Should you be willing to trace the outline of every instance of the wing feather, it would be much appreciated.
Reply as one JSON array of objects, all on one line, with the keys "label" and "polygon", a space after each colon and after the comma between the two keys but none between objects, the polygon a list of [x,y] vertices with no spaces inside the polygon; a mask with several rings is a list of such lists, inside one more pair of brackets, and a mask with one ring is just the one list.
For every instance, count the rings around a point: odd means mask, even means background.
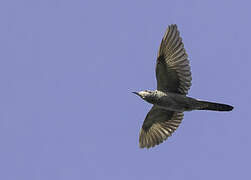
[{"label": "wing feather", "polygon": [[170,25],[167,29],[161,43],[158,55],[156,67],[157,89],[163,91],[167,91],[186,95],[191,86],[191,82],[192,80],[190,67],[187,55],[182,42],[182,39],[176,25]]},{"label": "wing feather", "polygon": [[153,106],[151,110],[148,113],[141,129],[139,139],[139,143],[141,148],[149,148],[159,144],[166,140],[169,136],[171,136],[173,132],[177,129],[181,122],[183,118],[183,113],[170,111],[158,108],[159,107]]}]

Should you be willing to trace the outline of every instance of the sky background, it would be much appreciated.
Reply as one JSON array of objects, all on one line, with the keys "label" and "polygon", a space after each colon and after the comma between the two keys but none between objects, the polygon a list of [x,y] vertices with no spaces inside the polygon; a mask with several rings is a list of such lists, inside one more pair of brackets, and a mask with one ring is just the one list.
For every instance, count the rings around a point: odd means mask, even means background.
[{"label": "sky background", "polygon": [[[250,105],[251,95],[251,68],[251,20],[250,1],[214,0],[137,1],[133,0],[122,1],[72,0],[2,0],[0,4],[0,135],[0,179],[5,180],[98,180],[102,179],[139,180],[166,179],[170,180],[199,179],[207,180],[218,179],[250,179],[251,145],[250,135],[251,119]],[[218,112],[200,111],[186,112],[183,122],[173,136],[162,144],[152,149],[140,149],[138,145],[139,131],[146,115],[151,106],[132,93],[134,91],[156,88],[155,71],[155,62],[160,42],[168,25],[177,24],[190,60],[193,80],[189,96],[234,105],[235,109],[231,112]]]}]

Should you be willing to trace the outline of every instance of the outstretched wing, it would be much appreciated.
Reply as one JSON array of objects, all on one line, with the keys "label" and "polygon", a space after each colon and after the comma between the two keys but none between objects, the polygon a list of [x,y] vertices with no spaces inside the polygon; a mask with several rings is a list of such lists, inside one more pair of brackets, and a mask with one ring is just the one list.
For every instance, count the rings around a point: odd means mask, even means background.
[{"label": "outstretched wing", "polygon": [[148,113],[145,119],[142,127],[140,131],[139,144],[141,148],[148,148],[153,147],[161,143],[165,140],[170,136],[171,136],[173,132],[177,129],[183,118],[183,113],[179,112],[170,111],[163,109],[158,108],[154,105]]},{"label": "outstretched wing", "polygon": [[189,64],[188,57],[184,48],[181,37],[179,36],[179,32],[176,25],[170,25],[167,29],[165,34],[162,40],[158,54],[156,66],[157,89],[157,90],[178,93],[183,94],[187,94],[189,89],[190,89],[191,83],[192,78]]}]

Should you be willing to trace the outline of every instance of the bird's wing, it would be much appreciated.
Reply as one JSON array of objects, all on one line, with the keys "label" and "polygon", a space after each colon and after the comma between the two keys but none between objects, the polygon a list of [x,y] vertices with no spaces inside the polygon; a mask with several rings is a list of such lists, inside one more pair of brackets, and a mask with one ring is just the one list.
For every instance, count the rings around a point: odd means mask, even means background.
[{"label": "bird's wing", "polygon": [[170,136],[171,136],[173,132],[177,129],[183,118],[183,113],[181,112],[168,111],[168,110],[158,108],[154,105],[151,110],[148,113],[145,119],[142,127],[140,131],[139,142],[140,147],[143,148],[148,148],[153,147],[161,143],[165,140]]},{"label": "bird's wing", "polygon": [[188,90],[190,89],[192,77],[191,78],[191,73],[188,58],[182,42],[182,38],[179,36],[179,32],[176,25],[170,25],[167,29],[161,43],[158,55],[156,66],[157,89],[161,91],[165,91],[183,94],[187,94]]}]

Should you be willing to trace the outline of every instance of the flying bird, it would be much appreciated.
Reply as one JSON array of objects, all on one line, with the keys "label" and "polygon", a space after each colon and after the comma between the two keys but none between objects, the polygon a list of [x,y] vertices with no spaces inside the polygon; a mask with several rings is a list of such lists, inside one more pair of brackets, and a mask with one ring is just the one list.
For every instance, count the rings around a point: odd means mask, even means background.
[{"label": "flying bird", "polygon": [[169,25],[160,44],[156,64],[156,68],[157,90],[146,90],[138,92],[133,92],[147,102],[153,104],[144,121],[139,136],[139,144],[140,148],[151,148],[165,141],[179,126],[184,116],[183,111],[201,110],[224,111],[230,111],[234,108],[229,105],[199,100],[187,96],[188,90],[190,89],[192,80],[189,62],[181,37],[176,25]]}]

